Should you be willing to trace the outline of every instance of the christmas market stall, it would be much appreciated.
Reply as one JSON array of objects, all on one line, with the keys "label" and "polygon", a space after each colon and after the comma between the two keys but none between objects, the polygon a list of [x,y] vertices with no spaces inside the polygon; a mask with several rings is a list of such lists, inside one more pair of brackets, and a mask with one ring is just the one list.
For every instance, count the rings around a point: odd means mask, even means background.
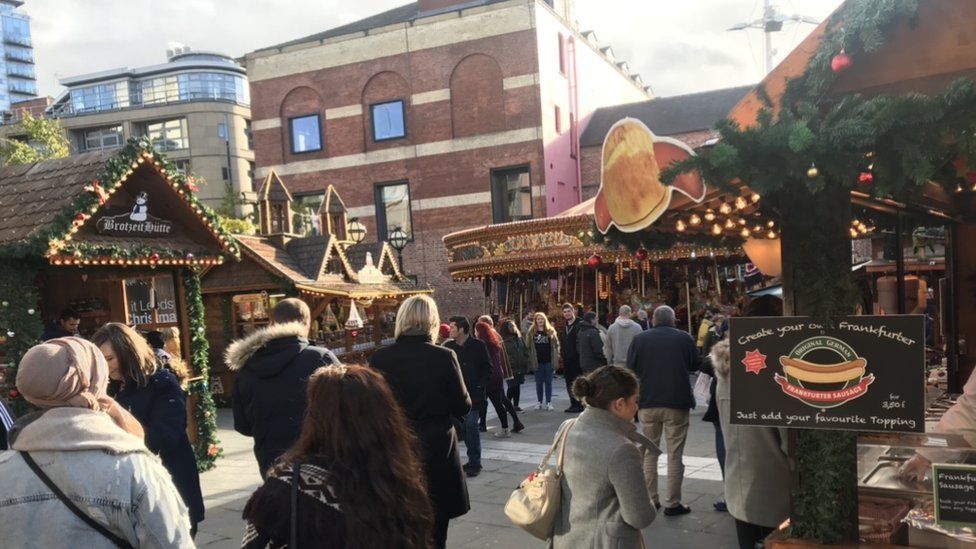
[{"label": "christmas market stall", "polygon": [[81,316],[80,335],[86,338],[106,322],[122,322],[142,331],[172,328],[178,329],[182,358],[192,369],[188,385],[189,429],[201,471],[211,468],[220,451],[216,435],[216,417],[209,387],[209,355],[200,290],[199,270],[237,259],[239,252],[233,238],[222,230],[215,215],[195,197],[196,187],[151,148],[147,141],[132,140],[121,150],[89,153],[27,165],[8,166],[0,170],[0,346],[3,356],[2,382],[8,395],[20,412],[28,407],[13,387],[18,360],[27,349],[39,341],[45,322],[53,322],[64,308],[72,308]]},{"label": "christmas market stall", "polygon": [[243,254],[241,261],[212,267],[203,275],[202,290],[207,311],[207,335],[212,342],[211,359],[216,375],[214,393],[227,398],[232,392],[233,374],[222,365],[222,353],[230,342],[268,324],[273,306],[284,297],[299,297],[309,305],[313,318],[310,339],[330,349],[345,362],[363,362],[376,348],[393,342],[396,310],[402,300],[411,295],[433,292],[430,288],[416,286],[402,271],[395,250],[386,242],[367,244],[362,242],[367,233],[365,227],[355,219],[348,219],[346,209],[334,187],[327,187],[316,225],[321,228],[321,234],[299,235],[293,231],[293,198],[276,174],[271,171],[259,191],[259,233],[255,235],[235,235]]},{"label": "christmas market stall", "polygon": [[[633,248],[663,232],[718,236],[737,229],[745,251],[758,267],[782,272],[785,318],[733,318],[731,325],[731,424],[786,427],[795,468],[787,522],[765,542],[770,547],[873,543],[919,547],[963,547],[976,542],[975,462],[976,408],[971,374],[976,356],[975,251],[965,244],[976,232],[976,116],[976,42],[967,38],[976,20],[976,4],[959,0],[892,0],[869,2],[849,0],[821,25],[718,125],[720,140],[706,152],[668,165],[659,176],[669,186],[696,172],[715,189],[685,211],[663,211],[623,174],[603,174],[604,205],[596,202],[594,222],[607,241]],[[889,241],[888,251],[851,245],[873,233]],[[638,205],[635,213],[620,207],[626,197]],[[711,212],[717,216],[712,223],[691,223]],[[642,145],[633,156],[648,155],[650,146]]]}]

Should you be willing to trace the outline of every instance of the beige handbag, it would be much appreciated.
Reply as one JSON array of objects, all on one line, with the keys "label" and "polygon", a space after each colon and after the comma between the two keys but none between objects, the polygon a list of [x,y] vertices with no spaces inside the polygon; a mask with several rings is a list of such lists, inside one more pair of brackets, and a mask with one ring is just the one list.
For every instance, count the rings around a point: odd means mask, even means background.
[{"label": "beige handbag", "polygon": [[[517,526],[539,539],[546,540],[552,537],[556,518],[560,511],[561,497],[561,480],[566,437],[576,420],[572,420],[547,452],[537,470],[528,476],[510,496],[504,508],[505,515]],[[558,445],[559,451],[556,468],[549,468],[547,464]]]}]

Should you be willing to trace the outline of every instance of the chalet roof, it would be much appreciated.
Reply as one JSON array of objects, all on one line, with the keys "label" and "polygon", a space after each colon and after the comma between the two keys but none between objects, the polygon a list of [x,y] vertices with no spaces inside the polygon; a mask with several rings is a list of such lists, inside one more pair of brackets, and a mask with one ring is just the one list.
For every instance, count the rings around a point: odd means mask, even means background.
[{"label": "chalet roof", "polygon": [[[29,164],[13,165],[0,168],[0,253],[16,256],[30,255],[47,257],[53,261],[84,246],[86,259],[99,262],[119,255],[118,250],[141,253],[154,256],[168,264],[177,264],[175,258],[181,257],[180,264],[188,263],[193,256],[220,254],[238,255],[236,245],[228,233],[223,232],[213,213],[195,197],[193,184],[165,168],[171,167],[162,155],[156,153],[147,141],[132,139],[120,150],[91,152]],[[147,191],[153,194],[153,205],[163,204],[169,209],[177,229],[166,238],[154,238],[136,234],[109,237],[96,231],[92,220],[107,216],[112,209],[130,208],[132,203],[120,203],[128,196]]]},{"label": "chalet roof", "polygon": [[291,239],[285,245],[285,249],[295,262],[310,279],[315,280],[322,267],[323,262],[330,247],[330,241],[333,237],[326,235],[318,235]]},{"label": "chalet roof", "polygon": [[585,147],[602,145],[607,133],[613,124],[625,117],[635,118],[640,120],[657,135],[664,136],[682,134],[711,129],[721,120],[727,117],[731,109],[751,90],[753,86],[742,86],[677,96],[657,98],[646,101],[600,108],[595,111],[580,138],[580,146]]},{"label": "chalet roof", "polygon": [[84,187],[104,172],[106,162],[114,156],[114,150],[82,154],[31,164],[8,166],[0,169],[0,246],[24,244],[54,221],[57,216],[70,205],[75,198],[85,193]]},{"label": "chalet roof", "polygon": [[272,170],[266,177],[258,193],[261,200],[270,200],[278,202],[285,201],[293,201],[292,195],[276,173]]}]

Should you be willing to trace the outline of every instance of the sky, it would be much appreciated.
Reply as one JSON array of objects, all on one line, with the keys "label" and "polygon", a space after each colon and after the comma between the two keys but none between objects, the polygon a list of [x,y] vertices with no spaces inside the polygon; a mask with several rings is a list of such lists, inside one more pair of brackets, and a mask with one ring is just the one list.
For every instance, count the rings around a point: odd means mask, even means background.
[{"label": "sky", "polygon": [[[91,0],[27,0],[21,10],[31,16],[39,93],[56,97],[63,89],[57,82],[61,78],[122,67],[137,67],[165,62],[165,51],[171,43],[185,44],[195,50],[215,50],[237,56],[268,46],[326,30],[404,4],[403,0]],[[763,37],[759,30],[727,31],[733,24],[760,19],[764,0],[577,0],[577,18],[583,30],[593,29],[602,45],[611,45],[618,60],[626,60],[659,97],[754,83],[762,77]],[[822,21],[842,0],[772,0],[782,13],[810,16]],[[809,24],[788,24],[772,40],[779,61],[815,27]]]}]

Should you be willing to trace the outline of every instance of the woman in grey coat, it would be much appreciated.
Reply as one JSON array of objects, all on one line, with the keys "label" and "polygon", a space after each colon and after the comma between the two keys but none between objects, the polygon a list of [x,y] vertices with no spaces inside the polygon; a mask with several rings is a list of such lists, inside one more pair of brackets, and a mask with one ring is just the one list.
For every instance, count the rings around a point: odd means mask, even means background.
[{"label": "woman in grey coat", "polygon": [[641,531],[655,519],[656,511],[646,489],[642,469],[643,451],[661,453],[655,444],[639,433],[632,420],[638,410],[638,380],[630,370],[615,366],[605,366],[575,380],[572,391],[587,407],[577,419],[564,422],[556,436],[568,429],[563,467],[561,507],[549,545],[550,549],[638,549],[644,546]]},{"label": "woman in grey coat", "polygon": [[788,458],[786,430],[781,428],[737,425],[730,424],[730,387],[729,383],[730,357],[728,340],[723,340],[713,346],[710,356],[717,376],[716,399],[726,447],[725,468],[725,497],[728,510],[735,520],[740,549],[751,549],[773,531],[788,518],[790,507],[790,489],[792,482],[790,462]]}]

